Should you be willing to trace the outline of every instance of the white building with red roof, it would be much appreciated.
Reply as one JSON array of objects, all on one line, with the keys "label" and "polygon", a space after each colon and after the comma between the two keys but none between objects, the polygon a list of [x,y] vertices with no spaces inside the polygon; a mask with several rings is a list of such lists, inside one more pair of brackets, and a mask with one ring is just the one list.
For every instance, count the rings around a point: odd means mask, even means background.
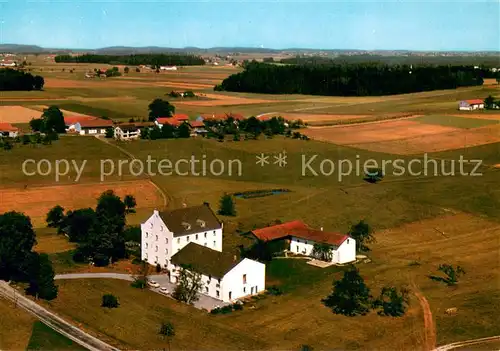
[{"label": "white building with red roof", "polygon": [[253,230],[252,234],[257,238],[264,241],[285,240],[290,244],[288,250],[293,253],[309,256],[313,256],[314,244],[328,244],[331,248],[331,262],[337,264],[345,264],[356,260],[356,241],[351,237],[341,233],[313,229],[301,221],[297,220],[264,228]]},{"label": "white building with red roof", "polygon": [[473,99],[469,100],[464,100],[459,102],[459,106],[458,109],[461,110],[466,110],[468,111],[480,109],[484,109],[484,100],[478,99]]},{"label": "white building with red roof", "polygon": [[18,128],[13,126],[9,123],[0,123],[0,136],[3,136],[10,137],[14,138],[18,136],[19,130]]}]

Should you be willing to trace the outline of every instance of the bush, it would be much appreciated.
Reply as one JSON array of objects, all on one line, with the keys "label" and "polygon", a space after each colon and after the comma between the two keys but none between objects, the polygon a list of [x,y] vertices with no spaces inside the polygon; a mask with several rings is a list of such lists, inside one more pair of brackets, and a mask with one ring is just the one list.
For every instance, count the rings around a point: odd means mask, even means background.
[{"label": "bush", "polygon": [[278,296],[283,294],[283,291],[277,286],[270,286],[267,290],[267,292],[269,295]]},{"label": "bush", "polygon": [[103,254],[99,254],[98,252],[93,258],[94,265],[97,267],[101,267],[108,266],[109,264],[109,257]]},{"label": "bush", "polygon": [[136,257],[132,260],[132,264],[141,264],[142,262],[142,260],[140,258]]},{"label": "bush", "polygon": [[146,288],[147,284],[146,280],[140,279],[138,279],[131,283],[131,287],[142,289]]},{"label": "bush", "polygon": [[118,298],[111,294],[104,294],[102,298],[102,302],[101,307],[112,308],[117,308],[119,305]]},{"label": "bush", "polygon": [[243,305],[238,303],[236,303],[232,305],[232,307],[234,311],[243,310]]}]

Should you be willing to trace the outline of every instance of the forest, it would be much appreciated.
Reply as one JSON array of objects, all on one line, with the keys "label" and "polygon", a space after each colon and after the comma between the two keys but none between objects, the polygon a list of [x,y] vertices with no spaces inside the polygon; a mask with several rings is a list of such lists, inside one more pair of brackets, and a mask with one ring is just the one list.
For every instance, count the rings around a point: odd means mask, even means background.
[{"label": "forest", "polygon": [[0,91],[23,91],[42,90],[44,85],[44,78],[40,76],[36,75],[34,76],[30,73],[12,69],[6,68],[4,69],[0,69]]},{"label": "forest", "polygon": [[92,63],[113,64],[136,65],[149,65],[157,67],[161,66],[172,65],[186,66],[195,65],[204,65],[205,61],[199,56],[179,54],[148,54],[126,55],[107,55],[85,54],[79,56],[61,55],[55,56],[55,63]]},{"label": "forest", "polygon": [[476,70],[471,66],[385,65],[376,63],[354,64],[336,64],[280,65],[252,62],[245,65],[245,71],[229,76],[219,85],[215,86],[214,90],[257,93],[280,94],[297,94],[343,96],[374,96],[400,94],[445,89],[453,89],[464,86],[482,85],[483,81],[480,70]]}]

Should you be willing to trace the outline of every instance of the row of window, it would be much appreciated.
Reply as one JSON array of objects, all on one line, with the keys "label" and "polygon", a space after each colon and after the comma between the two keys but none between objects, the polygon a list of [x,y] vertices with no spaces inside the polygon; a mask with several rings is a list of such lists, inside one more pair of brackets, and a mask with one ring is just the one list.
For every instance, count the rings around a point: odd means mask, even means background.
[{"label": "row of window", "polygon": [[[199,238],[199,234],[196,234],[195,236],[195,240],[198,240]],[[191,241],[190,240],[190,238],[189,234],[186,238],[187,242]],[[145,237],[147,238],[149,237],[149,233],[147,232],[146,231]],[[181,238],[177,238],[177,243],[179,243],[181,242]],[[159,239],[158,235],[156,235],[155,238],[156,241],[160,240]],[[165,238],[165,244],[168,244],[168,238]],[[204,238],[207,238],[207,232],[204,233]],[[216,236],[216,231],[213,231],[213,236]]]},{"label": "row of window", "polygon": [[[159,260],[158,256],[155,256],[155,259],[154,264],[158,264],[160,263]],[[167,268],[169,263],[168,259],[166,259],[164,265],[165,268]],[[147,262],[148,260],[148,255],[146,252],[144,260]]]}]

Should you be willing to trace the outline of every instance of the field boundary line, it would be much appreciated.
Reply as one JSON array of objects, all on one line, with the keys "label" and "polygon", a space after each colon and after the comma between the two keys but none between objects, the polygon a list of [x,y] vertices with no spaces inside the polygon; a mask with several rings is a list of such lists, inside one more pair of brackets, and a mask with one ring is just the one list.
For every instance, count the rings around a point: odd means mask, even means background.
[{"label": "field boundary line", "polygon": [[[130,159],[135,160],[137,159],[133,154],[120,146],[109,142],[109,141],[104,138],[97,136],[95,136],[96,138],[106,144],[116,148],[123,153],[129,157]],[[152,181],[151,177],[147,177],[148,181],[157,189],[162,196],[163,200],[163,204],[165,208],[167,208],[172,199],[168,196],[164,190],[159,187],[156,183]]]},{"label": "field boundary line", "polygon": [[497,336],[487,337],[476,339],[470,340],[451,343],[446,345],[440,346],[434,349],[433,351],[446,351],[454,349],[459,347],[466,346],[474,345],[486,342],[495,341],[500,341],[500,335]]}]

